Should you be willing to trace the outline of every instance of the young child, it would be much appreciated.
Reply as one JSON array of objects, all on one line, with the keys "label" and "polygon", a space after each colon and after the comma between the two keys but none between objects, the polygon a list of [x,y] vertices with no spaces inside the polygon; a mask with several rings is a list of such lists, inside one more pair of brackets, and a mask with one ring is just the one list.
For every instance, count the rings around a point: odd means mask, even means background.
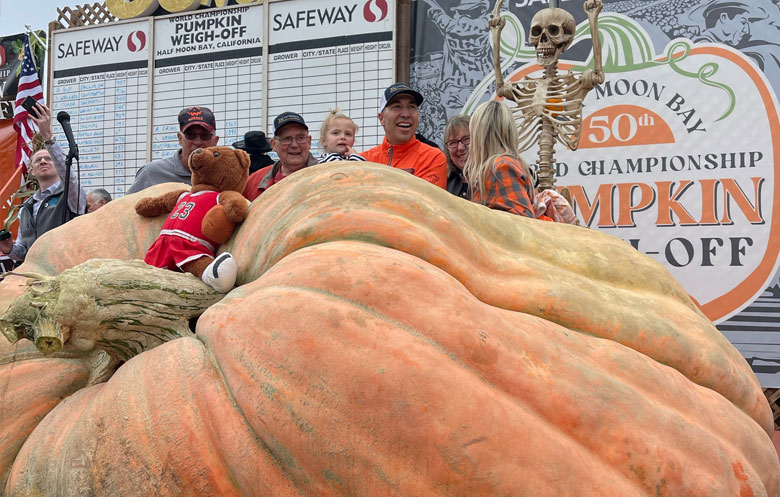
[{"label": "young child", "polygon": [[359,161],[366,161],[363,157],[354,152],[353,146],[358,128],[357,124],[350,118],[344,114],[338,109],[333,109],[328,114],[322,124],[320,135],[320,147],[324,150],[319,159],[319,163],[342,160]]}]

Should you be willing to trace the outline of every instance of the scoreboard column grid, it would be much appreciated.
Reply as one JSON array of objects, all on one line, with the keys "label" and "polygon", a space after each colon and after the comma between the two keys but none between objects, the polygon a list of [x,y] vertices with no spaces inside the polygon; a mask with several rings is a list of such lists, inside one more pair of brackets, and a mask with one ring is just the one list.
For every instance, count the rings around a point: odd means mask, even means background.
[{"label": "scoreboard column grid", "polygon": [[155,20],[155,53],[152,145],[153,159],[167,156],[179,147],[177,135],[178,129],[177,115],[182,108],[190,106],[206,106],[214,112],[217,126],[216,133],[220,138],[219,145],[230,145],[251,129],[261,129],[262,87],[263,74],[262,19],[263,4],[198,11],[191,14],[161,17]]},{"label": "scoreboard column grid", "polygon": [[[226,107],[225,114],[220,118],[224,123],[224,130],[222,137],[224,143],[230,143],[235,140],[238,134],[239,118],[238,111],[240,103],[239,97],[240,81],[240,63],[242,59],[233,59],[227,61],[226,74],[226,85],[225,89],[226,93],[229,97],[226,102]],[[243,59],[248,60],[248,58]]]},{"label": "scoreboard column grid", "polygon": [[334,0],[299,0],[295,2],[274,2],[269,5],[268,76],[268,99],[266,121],[267,132],[272,132],[274,117],[284,111],[298,112],[304,117],[312,136],[313,154],[319,153],[320,131],[322,123],[332,109],[337,108],[355,121],[359,128],[354,147],[359,152],[379,144],[385,135],[377,118],[380,92],[393,83],[393,54],[394,10],[385,2],[366,4],[363,9]]},{"label": "scoreboard column grid", "polygon": [[108,164],[113,163],[113,167],[107,167],[104,172],[104,178],[106,182],[113,181],[117,189],[122,183],[124,170],[124,158],[118,165],[116,160],[112,158],[113,154],[112,143],[115,137],[122,133],[122,129],[117,129],[116,110],[116,97],[118,93],[116,86],[116,71],[105,73],[103,128],[104,134],[102,144],[102,153]]},{"label": "scoreboard column grid", "polygon": [[316,148],[321,123],[331,109],[339,108],[360,126],[355,145],[358,152],[379,144],[384,134],[377,117],[380,92],[393,81],[393,43],[394,9],[378,2],[369,11],[334,0],[295,0],[199,10],[190,13],[111,23],[99,26],[55,31],[52,36],[52,111],[68,110],[81,153],[80,177],[85,188],[103,187],[113,195],[122,195],[134,180],[137,170],[150,159],[163,158],[179,148],[177,115],[181,108],[196,104],[214,109],[221,145],[230,145],[251,130],[264,130],[271,135],[274,116],[289,110],[301,113],[308,123]]},{"label": "scoreboard column grid", "polygon": [[[113,195],[121,195],[125,192],[129,170],[132,177],[137,166],[135,161],[139,150],[145,155],[146,141],[143,136],[139,141],[136,136],[138,113],[128,113],[127,106],[139,95],[145,100],[148,92],[146,69],[149,59],[146,33],[150,23],[145,20],[113,23],[99,28],[89,28],[55,31],[53,35],[52,78],[53,93],[51,107],[54,114],[64,110],[70,114],[74,137],[79,145],[80,159],[78,166],[81,185],[88,191],[95,188],[103,188]],[[67,149],[64,133],[58,132],[56,137]],[[141,118],[146,119],[145,108]],[[127,77],[130,72],[134,78]]]},{"label": "scoreboard column grid", "polygon": [[227,60],[219,60],[214,62],[213,71],[213,87],[212,98],[213,104],[211,108],[214,113],[217,117],[226,115],[227,111],[227,102],[233,97],[228,94],[228,81],[226,69]]},{"label": "scoreboard column grid", "polygon": [[145,67],[129,70],[127,76],[127,103],[126,107],[129,125],[126,140],[127,149],[126,154],[128,162],[124,172],[124,192],[131,186],[135,178],[136,170],[146,163],[147,123],[147,113],[146,106],[149,83],[149,70]]}]

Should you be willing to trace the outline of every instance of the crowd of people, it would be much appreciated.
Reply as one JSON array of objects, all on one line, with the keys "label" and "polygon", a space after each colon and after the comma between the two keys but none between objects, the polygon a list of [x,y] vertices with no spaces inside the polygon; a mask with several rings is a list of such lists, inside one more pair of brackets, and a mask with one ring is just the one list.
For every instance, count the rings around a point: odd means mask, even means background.
[{"label": "crowd of people", "polygon": [[[383,92],[377,116],[386,134],[379,145],[359,153],[353,148],[359,125],[341,111],[334,109],[324,118],[319,135],[319,154],[315,157],[311,150],[312,136],[303,116],[294,112],[283,112],[273,120],[273,135],[269,140],[262,131],[250,131],[232,146],[246,151],[251,157],[250,176],[242,195],[252,202],[269,188],[300,170],[317,164],[342,160],[375,162],[405,171],[462,198],[518,215],[547,220],[562,220],[561,216],[551,216],[549,197],[555,192],[536,192],[536,176],[517,153],[517,131],[509,107],[496,101],[485,102],[476,109],[472,116],[456,115],[447,121],[444,133],[444,152],[417,133],[421,105],[425,102],[421,94],[404,83],[394,83]],[[105,189],[95,189],[88,194],[81,188],[75,170],[70,176],[67,202],[60,202],[64,192],[65,154],[52,134],[51,111],[40,102],[36,107],[37,115],[31,115],[38,127],[45,146],[32,155],[30,172],[38,179],[40,189],[21,206],[19,237],[0,241],[0,252],[16,261],[23,261],[28,249],[39,236],[78,215],[93,212],[112,200]],[[151,162],[141,167],[127,193],[135,193],[156,184],[167,182],[191,183],[189,156],[197,149],[216,146],[218,142],[216,117],[209,108],[191,105],[178,113],[179,131],[177,135],[180,147],[169,156]],[[267,154],[274,151],[279,159],[274,160]],[[566,209],[557,196],[556,204]],[[573,212],[566,219],[574,219]]]},{"label": "crowd of people", "polygon": [[[516,152],[517,132],[508,107],[494,102],[485,103],[475,111],[474,118],[460,114],[448,120],[445,130],[445,152],[417,134],[423,95],[403,83],[394,83],[383,92],[377,117],[385,132],[382,144],[360,153],[353,148],[359,125],[335,108],[324,119],[319,136],[320,153],[317,157],[311,152],[312,136],[303,116],[293,112],[284,112],[275,118],[273,135],[269,144],[263,132],[248,132],[243,140],[232,144],[249,152],[253,162],[262,160],[271,161],[266,154],[273,149],[279,159],[251,173],[243,195],[253,201],[269,188],[299,170],[313,165],[337,160],[370,161],[403,170],[463,198],[484,204],[492,208],[530,217],[536,217],[535,200],[535,175]],[[191,147],[185,142],[189,139],[208,138],[215,144],[213,114],[207,109],[185,108],[180,115],[181,126],[179,160],[169,161],[177,167]],[[201,126],[181,117],[191,112],[208,116],[207,123]],[[254,135],[255,147],[249,147],[250,133]],[[479,144],[471,140],[471,134],[478,135]],[[188,135],[189,126],[201,127]],[[149,185],[145,184],[130,189],[134,192]]]}]

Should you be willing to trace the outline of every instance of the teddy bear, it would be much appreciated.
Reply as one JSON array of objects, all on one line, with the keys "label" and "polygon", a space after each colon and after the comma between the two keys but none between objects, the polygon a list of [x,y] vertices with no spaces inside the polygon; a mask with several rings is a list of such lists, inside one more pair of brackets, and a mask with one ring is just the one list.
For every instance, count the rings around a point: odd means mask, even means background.
[{"label": "teddy bear", "polygon": [[215,257],[217,247],[229,239],[238,223],[247,218],[248,202],[241,194],[248,180],[250,157],[245,151],[223,146],[197,149],[189,156],[189,167],[192,173],[192,186],[190,190],[177,190],[155,197],[143,198],[135,204],[136,213],[145,217],[154,217],[170,212],[163,225],[159,236],[148,250],[144,260],[149,265],[188,272],[199,278],[220,293],[227,293],[235,284],[237,268],[232,255],[226,252]]}]

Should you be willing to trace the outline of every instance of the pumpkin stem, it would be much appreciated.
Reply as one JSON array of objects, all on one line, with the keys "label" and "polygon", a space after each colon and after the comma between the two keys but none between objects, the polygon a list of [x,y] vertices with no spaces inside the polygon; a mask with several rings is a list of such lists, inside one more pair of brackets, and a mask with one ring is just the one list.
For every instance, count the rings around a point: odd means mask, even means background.
[{"label": "pumpkin stem", "polygon": [[50,318],[45,317],[41,317],[34,329],[33,335],[35,346],[44,354],[50,354],[62,350],[63,343],[67,340],[67,335],[55,321]]},{"label": "pumpkin stem", "polygon": [[6,272],[0,273],[0,281],[3,281],[6,277],[11,276],[16,276],[23,277],[37,281],[45,281],[48,279],[46,276],[36,273],[20,273],[12,271],[8,271]]},{"label": "pumpkin stem", "polygon": [[16,343],[20,339],[12,323],[4,320],[0,320],[0,332],[5,336],[8,341],[12,344]]},{"label": "pumpkin stem", "polygon": [[189,320],[198,316],[223,296],[191,274],[171,271],[150,266],[139,260],[129,261],[106,259],[93,259],[53,277],[25,273],[34,280],[0,317],[0,330],[12,343],[24,338],[32,340],[38,349],[45,354],[66,350],[85,352],[101,349],[109,354],[111,363],[125,361],[138,354],[175,338],[192,335],[189,326]]}]

